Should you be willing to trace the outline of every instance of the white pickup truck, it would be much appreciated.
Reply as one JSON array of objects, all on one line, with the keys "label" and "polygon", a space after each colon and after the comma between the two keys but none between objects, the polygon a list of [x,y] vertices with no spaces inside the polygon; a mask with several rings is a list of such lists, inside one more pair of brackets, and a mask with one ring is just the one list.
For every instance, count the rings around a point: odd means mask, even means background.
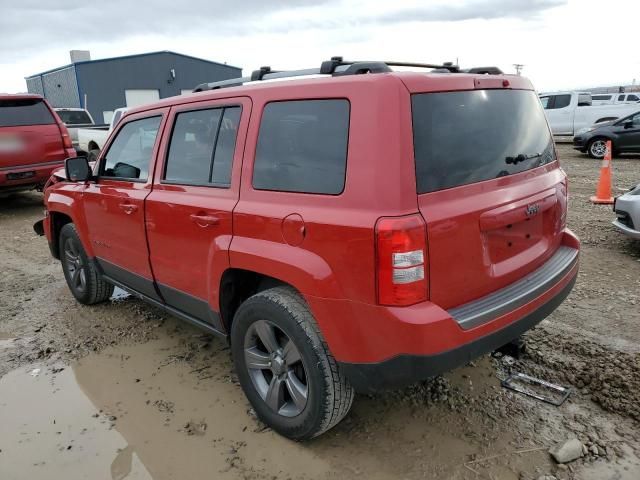
[{"label": "white pickup truck", "polygon": [[591,94],[586,92],[554,92],[552,93],[541,93],[539,96],[552,131],[553,135],[574,135],[580,131],[597,123],[625,117],[640,110],[640,104],[618,104],[593,106]]},{"label": "white pickup truck", "polygon": [[78,144],[77,149],[79,155],[86,155],[89,161],[95,161],[97,158],[109,135],[128,108],[120,108],[115,110],[109,125],[86,128],[79,128],[77,131]]}]

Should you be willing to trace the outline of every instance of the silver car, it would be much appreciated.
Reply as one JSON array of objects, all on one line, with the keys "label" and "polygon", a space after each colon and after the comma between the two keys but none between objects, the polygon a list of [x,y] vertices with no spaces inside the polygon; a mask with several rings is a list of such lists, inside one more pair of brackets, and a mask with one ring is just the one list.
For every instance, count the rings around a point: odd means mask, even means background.
[{"label": "silver car", "polygon": [[640,184],[628,192],[616,198],[614,204],[614,208],[617,218],[613,223],[616,228],[632,238],[640,239]]}]

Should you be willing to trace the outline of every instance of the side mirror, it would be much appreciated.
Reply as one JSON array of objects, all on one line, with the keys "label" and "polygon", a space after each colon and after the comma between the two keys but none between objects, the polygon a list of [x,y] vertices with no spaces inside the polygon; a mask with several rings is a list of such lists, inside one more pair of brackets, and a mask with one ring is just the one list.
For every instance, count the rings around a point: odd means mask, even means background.
[{"label": "side mirror", "polygon": [[86,157],[74,157],[65,159],[65,172],[67,180],[73,182],[85,182],[91,179],[93,175],[87,159]]},{"label": "side mirror", "polygon": [[633,128],[634,124],[633,120],[627,120],[629,121],[625,121],[623,125],[625,129],[628,129]]}]

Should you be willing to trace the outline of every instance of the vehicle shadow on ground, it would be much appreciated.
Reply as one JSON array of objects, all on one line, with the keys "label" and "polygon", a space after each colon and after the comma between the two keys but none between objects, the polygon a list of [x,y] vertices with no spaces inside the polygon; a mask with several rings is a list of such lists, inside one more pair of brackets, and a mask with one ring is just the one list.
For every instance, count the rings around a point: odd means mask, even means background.
[{"label": "vehicle shadow on ground", "polygon": [[18,211],[22,213],[28,213],[29,209],[36,211],[43,208],[43,194],[39,192],[17,192],[19,193],[0,194],[0,214],[11,214]]}]

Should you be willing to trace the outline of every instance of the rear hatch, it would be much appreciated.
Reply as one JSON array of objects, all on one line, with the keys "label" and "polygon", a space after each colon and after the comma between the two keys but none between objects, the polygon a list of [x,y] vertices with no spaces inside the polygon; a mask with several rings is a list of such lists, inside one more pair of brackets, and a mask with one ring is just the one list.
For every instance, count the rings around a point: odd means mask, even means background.
[{"label": "rear hatch", "polygon": [[532,90],[492,89],[412,94],[412,107],[418,200],[419,208],[427,224],[429,259],[429,287],[431,300],[446,309],[474,300],[506,286],[542,265],[559,248],[566,219],[567,193],[565,175],[558,166],[553,140],[538,98]]},{"label": "rear hatch", "polygon": [[35,164],[64,160],[66,156],[60,129],[51,111],[41,98],[24,98],[8,99],[0,99],[0,169],[6,169],[10,167],[24,167]]}]

